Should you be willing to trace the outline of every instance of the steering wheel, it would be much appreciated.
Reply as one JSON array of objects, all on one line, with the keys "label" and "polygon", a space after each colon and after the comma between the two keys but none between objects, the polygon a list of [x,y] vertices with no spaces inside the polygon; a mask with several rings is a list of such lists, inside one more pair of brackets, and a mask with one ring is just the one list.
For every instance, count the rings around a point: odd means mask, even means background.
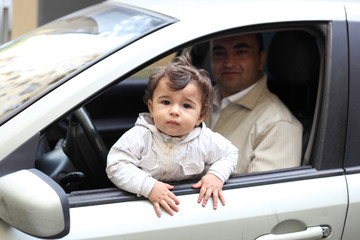
[{"label": "steering wheel", "polygon": [[84,107],[81,107],[71,115],[67,132],[66,141],[63,148],[66,154],[72,162],[77,170],[85,175],[85,183],[91,188],[98,188],[107,187],[112,185],[105,172],[108,151],[109,151],[102,138]]},{"label": "steering wheel", "polygon": [[105,144],[101,136],[97,130],[90,117],[84,107],[82,107],[73,113],[79,122],[80,125],[90,143],[97,154],[97,155],[102,163],[106,164],[107,155],[109,151],[109,150]]}]

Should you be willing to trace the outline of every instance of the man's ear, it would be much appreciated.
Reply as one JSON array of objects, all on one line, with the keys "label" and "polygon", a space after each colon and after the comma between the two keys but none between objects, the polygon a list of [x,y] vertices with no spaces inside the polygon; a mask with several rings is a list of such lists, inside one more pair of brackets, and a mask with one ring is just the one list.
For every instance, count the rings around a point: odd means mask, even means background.
[{"label": "man's ear", "polygon": [[259,70],[262,71],[263,71],[263,69],[265,65],[267,54],[265,50],[264,50],[260,52],[260,61]]},{"label": "man's ear", "polygon": [[150,114],[152,114],[153,108],[152,100],[149,99],[147,102],[148,107]]}]

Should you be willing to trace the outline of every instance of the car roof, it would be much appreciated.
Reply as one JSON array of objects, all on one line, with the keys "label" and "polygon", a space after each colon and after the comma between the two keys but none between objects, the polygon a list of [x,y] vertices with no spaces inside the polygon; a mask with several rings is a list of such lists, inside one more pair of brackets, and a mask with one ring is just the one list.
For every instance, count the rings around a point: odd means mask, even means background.
[{"label": "car roof", "polygon": [[246,9],[246,6],[256,6],[259,10],[259,17],[267,7],[261,8],[261,4],[265,6],[272,5],[281,11],[283,8],[278,6],[293,5],[298,3],[309,6],[319,5],[325,5],[333,3],[343,5],[347,3],[359,3],[359,0],[271,0],[273,1],[255,0],[251,1],[247,0],[224,0],[220,1],[216,0],[198,0],[194,1],[186,0],[174,0],[170,1],[166,0],[111,0],[113,1],[146,9],[180,19],[189,19],[189,17],[195,19],[201,19],[202,14],[208,16],[211,14],[216,18],[233,13],[237,13],[238,17],[245,12],[241,9]]},{"label": "car roof", "polygon": [[252,1],[246,0],[199,0],[195,1],[185,0],[175,0],[171,1],[165,0],[110,0],[110,1],[124,4],[148,10],[177,19],[192,26],[195,22],[198,23],[202,21],[212,21],[208,24],[217,24],[217,22],[231,21],[233,20],[237,22],[241,21],[242,24],[255,24],[258,22],[287,21],[290,16],[294,21],[303,20],[307,16],[309,20],[344,20],[343,12],[339,14],[338,9],[344,9],[344,5],[348,3],[359,3],[359,0],[274,0],[270,1],[262,0],[256,0]]}]

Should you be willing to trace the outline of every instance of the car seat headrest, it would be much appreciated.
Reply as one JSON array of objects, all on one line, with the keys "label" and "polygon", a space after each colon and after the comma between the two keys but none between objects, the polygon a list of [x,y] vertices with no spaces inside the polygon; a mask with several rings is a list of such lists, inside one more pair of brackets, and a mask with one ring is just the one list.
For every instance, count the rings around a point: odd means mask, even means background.
[{"label": "car seat headrest", "polygon": [[319,67],[320,61],[319,52],[315,37],[303,31],[282,31],[275,34],[270,44],[268,55],[268,69],[270,74],[281,81],[297,86],[311,85],[317,82],[319,75]]}]

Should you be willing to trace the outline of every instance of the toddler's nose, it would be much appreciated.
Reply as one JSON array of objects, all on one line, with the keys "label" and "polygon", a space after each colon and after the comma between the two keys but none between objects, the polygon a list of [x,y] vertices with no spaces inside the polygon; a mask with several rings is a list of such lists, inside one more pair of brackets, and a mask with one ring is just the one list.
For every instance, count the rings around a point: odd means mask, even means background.
[{"label": "toddler's nose", "polygon": [[170,115],[173,116],[178,116],[179,114],[179,106],[177,105],[173,105],[170,110]]}]

